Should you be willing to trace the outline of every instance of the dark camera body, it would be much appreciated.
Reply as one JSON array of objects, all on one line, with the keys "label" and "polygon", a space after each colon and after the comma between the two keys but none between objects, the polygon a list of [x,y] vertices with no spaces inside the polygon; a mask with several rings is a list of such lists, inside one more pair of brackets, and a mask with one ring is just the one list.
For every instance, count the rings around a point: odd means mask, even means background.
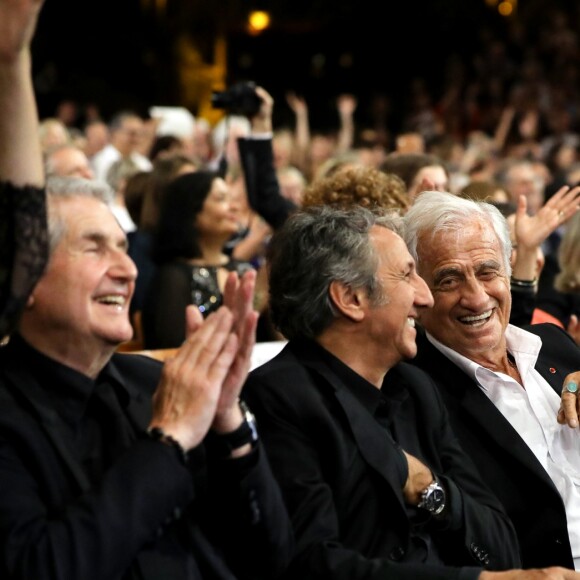
[{"label": "dark camera body", "polygon": [[261,100],[255,92],[256,86],[254,82],[248,81],[235,84],[225,91],[212,93],[211,102],[213,108],[224,109],[230,114],[252,117],[258,113],[261,105]]}]

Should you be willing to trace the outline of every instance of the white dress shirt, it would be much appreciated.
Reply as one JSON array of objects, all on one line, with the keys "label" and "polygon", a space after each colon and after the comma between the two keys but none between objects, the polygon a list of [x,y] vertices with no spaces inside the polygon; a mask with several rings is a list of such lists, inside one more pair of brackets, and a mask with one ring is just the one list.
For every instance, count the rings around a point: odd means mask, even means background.
[{"label": "white dress shirt", "polygon": [[516,326],[508,325],[506,332],[507,349],[514,358],[525,388],[507,374],[489,370],[448,348],[427,333],[427,338],[435,347],[473,379],[523,439],[549,475],[565,503],[569,536],[576,570],[580,570],[580,430],[558,424],[556,418],[561,398],[534,368],[542,345],[541,338]]}]

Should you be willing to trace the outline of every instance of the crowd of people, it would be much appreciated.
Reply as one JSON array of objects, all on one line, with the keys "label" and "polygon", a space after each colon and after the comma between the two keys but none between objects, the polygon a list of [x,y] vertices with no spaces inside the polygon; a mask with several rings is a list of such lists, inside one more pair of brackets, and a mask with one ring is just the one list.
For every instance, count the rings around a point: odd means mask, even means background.
[{"label": "crowd of people", "polygon": [[[392,151],[372,136],[360,140],[353,118],[357,99],[347,94],[337,100],[341,127],[335,135],[311,134],[305,100],[289,94],[297,125],[291,130],[273,127],[273,99],[264,87],[255,87],[259,108],[247,117],[228,116],[213,129],[182,109],[176,119],[121,110],[107,123],[97,120],[75,134],[55,118],[38,120],[31,76],[30,45],[43,0],[0,0],[0,334],[0,576],[17,580],[187,580],[362,579],[569,580],[580,578],[580,322],[580,189],[572,172],[576,155],[559,175],[535,150],[529,133],[521,143],[508,140],[504,117],[494,135],[470,134],[468,144],[452,158],[443,156],[433,135],[414,126],[396,136]],[[250,372],[256,340],[284,342],[281,352]],[[172,349],[163,362],[144,354],[143,349]]]}]

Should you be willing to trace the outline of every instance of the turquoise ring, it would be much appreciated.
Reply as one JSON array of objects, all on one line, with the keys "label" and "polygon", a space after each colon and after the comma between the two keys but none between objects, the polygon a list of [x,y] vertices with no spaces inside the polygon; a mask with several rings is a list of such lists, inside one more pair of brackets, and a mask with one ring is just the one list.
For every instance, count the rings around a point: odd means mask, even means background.
[{"label": "turquoise ring", "polygon": [[573,381],[569,381],[564,387],[564,391],[575,394],[578,392],[578,384]]}]

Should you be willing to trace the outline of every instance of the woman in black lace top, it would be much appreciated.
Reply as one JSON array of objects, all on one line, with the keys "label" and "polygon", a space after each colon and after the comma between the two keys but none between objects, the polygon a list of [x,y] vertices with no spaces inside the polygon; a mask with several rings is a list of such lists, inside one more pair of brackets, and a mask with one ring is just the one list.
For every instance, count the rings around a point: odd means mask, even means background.
[{"label": "woman in black lace top", "polygon": [[188,304],[195,304],[204,316],[217,309],[222,301],[222,292],[228,272],[233,270],[241,274],[252,267],[251,263],[234,260],[224,252],[224,244],[240,228],[237,207],[231,200],[228,185],[216,172],[199,171],[180,176],[170,183],[163,199],[154,245],[154,255],[158,267],[149,287],[142,314],[145,348],[169,348],[179,346],[185,338],[185,323],[183,314]]},{"label": "woman in black lace top", "polygon": [[31,64],[30,43],[42,1],[35,0],[28,2],[2,2],[2,16],[0,20],[0,340],[12,331],[33,287],[43,271],[48,258],[48,243],[42,158],[38,136],[38,123],[30,70]]}]

